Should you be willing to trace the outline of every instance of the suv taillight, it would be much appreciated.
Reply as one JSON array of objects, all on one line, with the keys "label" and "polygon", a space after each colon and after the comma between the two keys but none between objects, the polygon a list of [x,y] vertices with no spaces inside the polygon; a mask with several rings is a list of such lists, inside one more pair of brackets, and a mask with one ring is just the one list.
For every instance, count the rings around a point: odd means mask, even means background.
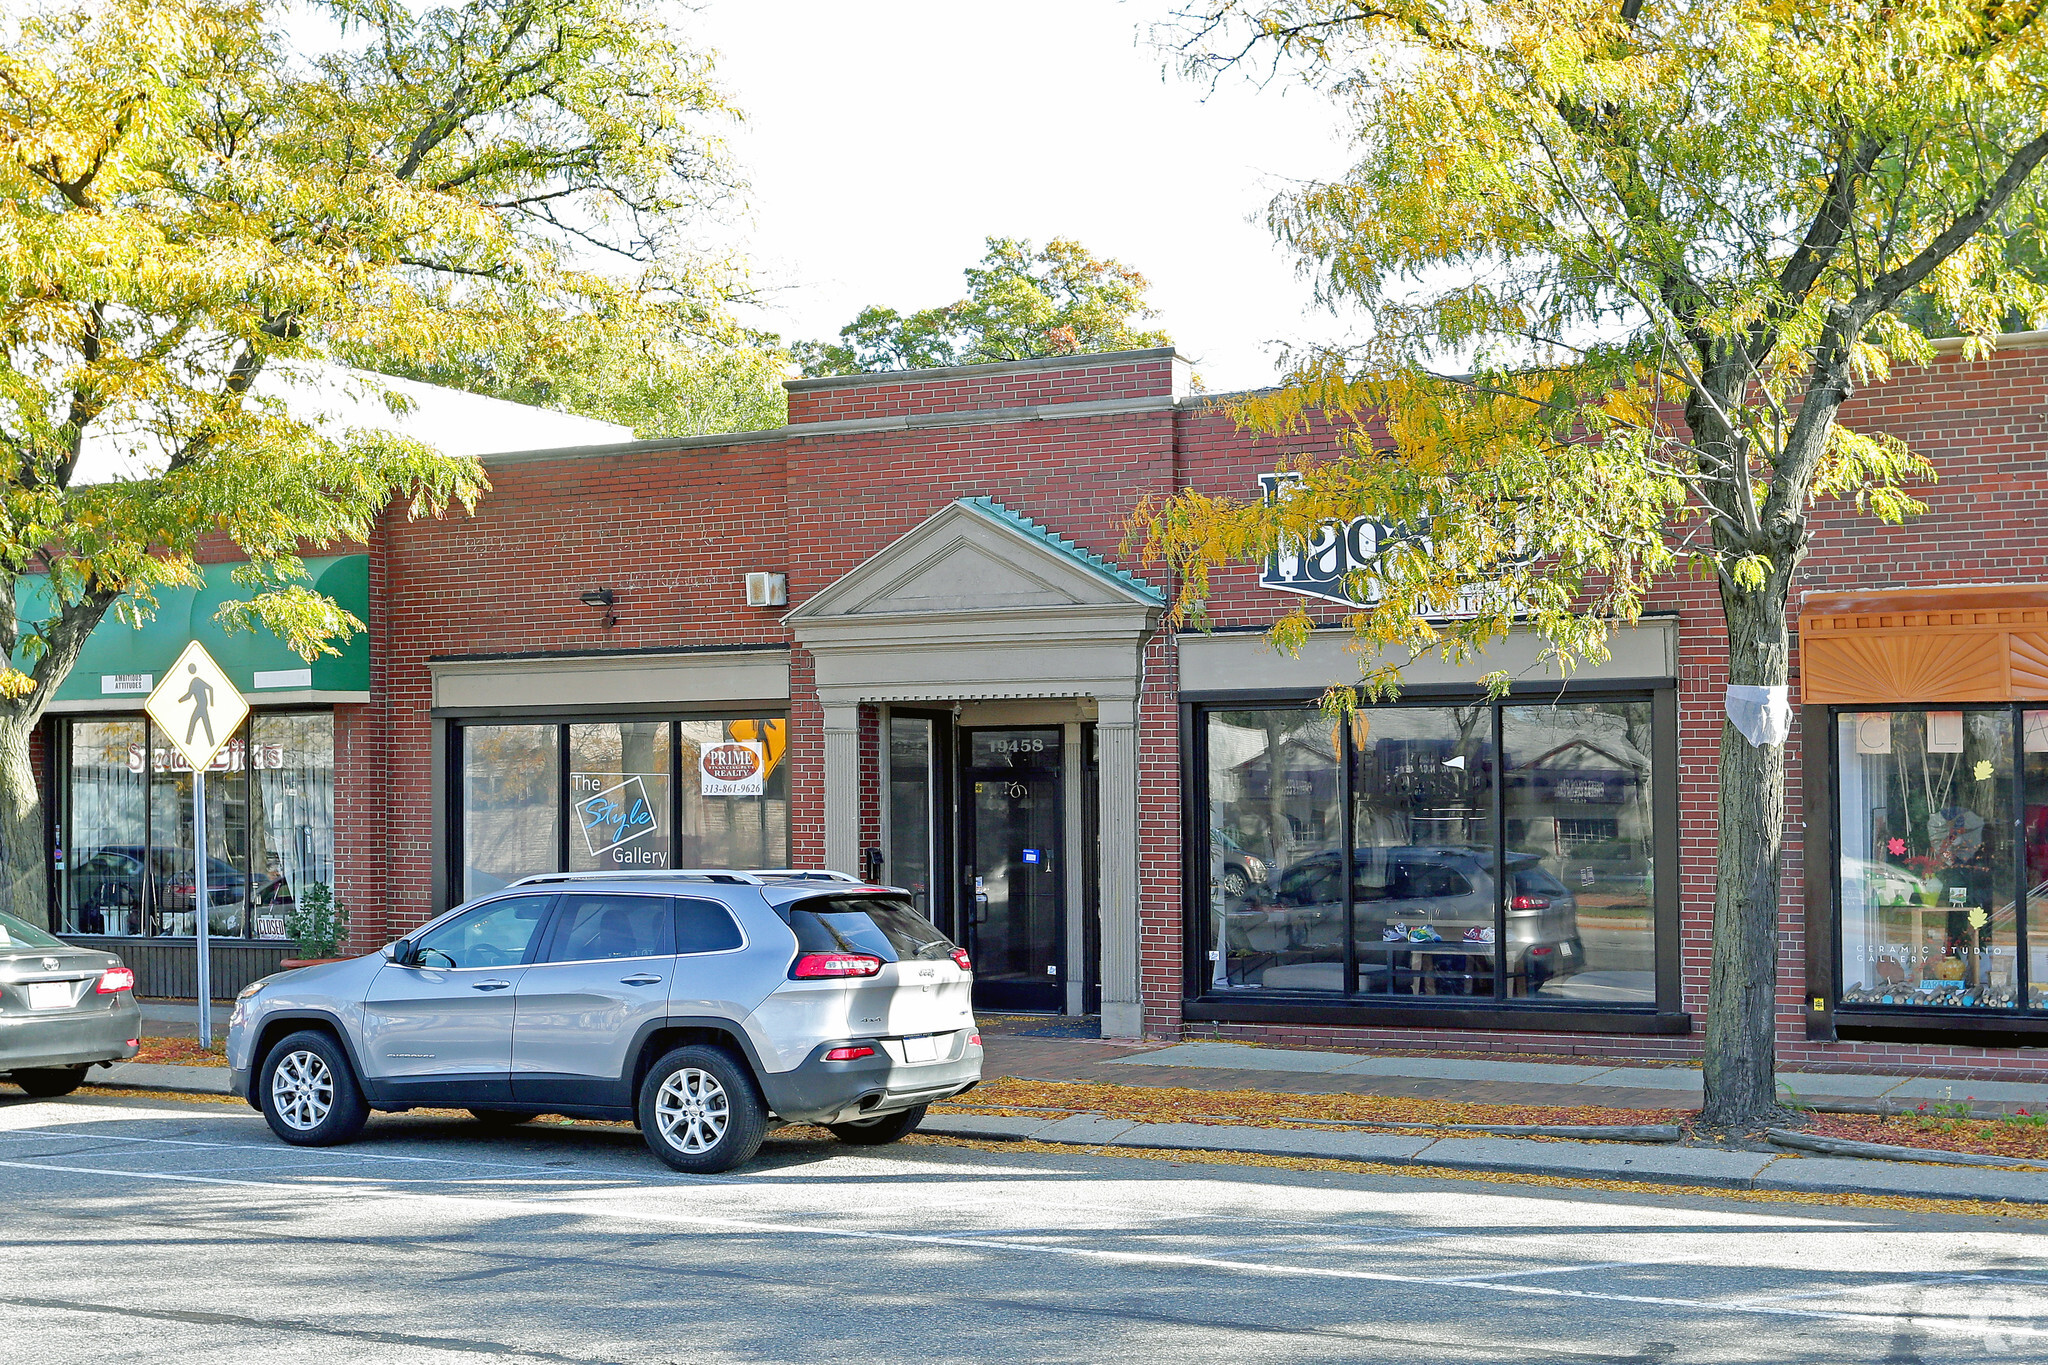
[{"label": "suv taillight", "polygon": [[1511,905],[1514,910],[1541,910],[1551,908],[1550,898],[1534,896],[1518,895],[1512,898]]},{"label": "suv taillight", "polygon": [[110,994],[133,989],[135,982],[134,972],[122,965],[104,970],[96,985],[96,994]]},{"label": "suv taillight", "polygon": [[880,958],[867,955],[844,953],[812,953],[799,956],[792,970],[792,977],[799,979],[854,977],[869,977],[878,974],[884,965]]},{"label": "suv taillight", "polygon": [[955,948],[951,954],[952,960],[959,966],[961,970],[971,972],[972,968],[971,960],[965,949]]}]

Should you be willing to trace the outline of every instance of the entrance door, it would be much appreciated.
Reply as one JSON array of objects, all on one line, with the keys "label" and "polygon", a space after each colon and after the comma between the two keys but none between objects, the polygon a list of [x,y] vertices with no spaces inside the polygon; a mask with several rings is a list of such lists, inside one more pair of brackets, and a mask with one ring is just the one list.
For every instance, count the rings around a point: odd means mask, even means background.
[{"label": "entrance door", "polygon": [[1062,732],[1058,727],[968,730],[962,733],[963,916],[975,972],[975,1006],[984,1009],[1061,1012],[1064,1002],[1066,912],[1063,857]]}]

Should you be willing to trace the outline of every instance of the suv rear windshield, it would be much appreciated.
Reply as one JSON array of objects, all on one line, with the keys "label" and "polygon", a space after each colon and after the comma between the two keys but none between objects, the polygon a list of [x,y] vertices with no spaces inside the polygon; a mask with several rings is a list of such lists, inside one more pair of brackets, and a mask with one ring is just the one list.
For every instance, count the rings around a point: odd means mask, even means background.
[{"label": "suv rear windshield", "polygon": [[951,942],[906,902],[870,897],[832,897],[806,900],[777,909],[797,937],[800,952],[855,952],[869,954],[888,962],[915,959],[948,959],[955,949]]},{"label": "suv rear windshield", "polygon": [[1551,896],[1568,894],[1568,889],[1545,869],[1539,866],[1513,867],[1514,893],[1518,895],[1534,895]]}]

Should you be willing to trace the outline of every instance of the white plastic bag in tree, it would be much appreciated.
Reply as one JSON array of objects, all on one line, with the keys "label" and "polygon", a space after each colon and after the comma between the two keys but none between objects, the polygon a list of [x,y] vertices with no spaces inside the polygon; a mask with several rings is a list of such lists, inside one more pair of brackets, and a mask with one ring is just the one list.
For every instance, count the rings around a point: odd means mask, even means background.
[{"label": "white plastic bag in tree", "polygon": [[1789,734],[1793,719],[1788,686],[1728,685],[1724,705],[1729,720],[1753,747],[1782,744]]}]

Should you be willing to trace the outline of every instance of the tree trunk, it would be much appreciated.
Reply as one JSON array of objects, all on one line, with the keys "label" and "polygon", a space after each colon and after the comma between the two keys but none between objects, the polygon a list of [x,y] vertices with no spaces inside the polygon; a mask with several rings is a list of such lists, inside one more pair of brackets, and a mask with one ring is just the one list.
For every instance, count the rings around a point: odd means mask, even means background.
[{"label": "tree trunk", "polygon": [[[1779,896],[1786,809],[1784,744],[1753,746],[1724,716],[1719,749],[1719,829],[1710,980],[1705,1031],[1703,1120],[1710,1125],[1740,1126],[1768,1116],[1776,1109],[1775,1044]],[[1789,681],[1787,607],[1796,553],[1784,555],[1765,587],[1750,593],[1723,586],[1723,609],[1728,632],[1731,685],[1783,686]]]},{"label": "tree trunk", "polygon": [[57,928],[49,896],[49,851],[46,846],[43,809],[31,762],[31,746],[35,732],[35,719],[22,716],[15,706],[0,703],[0,907],[34,925]]}]

